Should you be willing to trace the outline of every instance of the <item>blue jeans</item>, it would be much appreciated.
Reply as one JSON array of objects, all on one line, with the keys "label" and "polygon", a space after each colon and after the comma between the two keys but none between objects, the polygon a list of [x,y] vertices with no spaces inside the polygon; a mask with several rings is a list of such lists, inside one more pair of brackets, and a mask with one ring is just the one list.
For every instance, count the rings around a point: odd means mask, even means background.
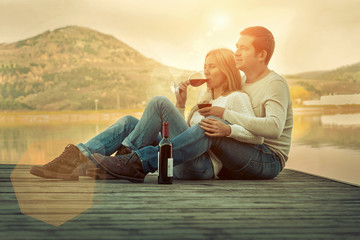
[{"label": "blue jeans", "polygon": [[78,147],[88,157],[93,153],[100,153],[108,156],[115,152],[121,144],[128,147],[136,152],[141,160],[145,173],[154,172],[157,170],[158,152],[158,144],[161,138],[159,132],[163,121],[169,121],[169,127],[170,137],[173,144],[174,174],[174,179],[209,179],[213,178],[213,171],[209,155],[207,152],[210,148],[223,163],[223,168],[219,175],[221,178],[230,179],[270,179],[276,177],[281,169],[279,158],[268,148],[264,145],[254,145],[239,142],[231,138],[224,137],[218,138],[212,138],[205,135],[199,124],[189,127],[181,115],[172,103],[166,97],[155,97],[148,104],[140,120],[128,116],[119,120],[118,122],[85,144],[79,144]]},{"label": "blue jeans", "polygon": [[[138,150],[150,145],[153,146],[156,152],[156,162],[152,172],[157,171],[158,145],[162,137],[159,133],[162,127],[162,122],[166,121],[169,122],[169,137],[172,138],[180,134],[189,128],[185,120],[176,108],[167,98],[159,96],[152,99],[148,104],[140,120],[131,116],[127,116],[121,119],[104,131],[84,144],[81,143],[76,146],[91,160],[90,156],[94,153],[99,153],[106,156],[110,156],[122,145],[129,147],[132,150]],[[210,179],[214,176],[211,162],[209,154],[205,152],[196,158],[192,158],[191,161],[174,162],[174,172],[173,174],[175,179]]]},{"label": "blue jeans", "polygon": [[[218,176],[223,179],[271,179],[276,177],[281,170],[280,158],[264,144],[258,145],[248,144],[237,141],[231,138],[223,137],[209,137],[205,135],[204,131],[198,123],[177,136],[171,139],[173,146],[173,151],[174,165],[200,157],[210,149],[219,158],[223,165],[223,167]],[[154,172],[157,168],[157,152],[158,150],[156,146],[148,146],[136,151],[142,162],[145,172]],[[225,120],[218,119],[226,123]]]}]

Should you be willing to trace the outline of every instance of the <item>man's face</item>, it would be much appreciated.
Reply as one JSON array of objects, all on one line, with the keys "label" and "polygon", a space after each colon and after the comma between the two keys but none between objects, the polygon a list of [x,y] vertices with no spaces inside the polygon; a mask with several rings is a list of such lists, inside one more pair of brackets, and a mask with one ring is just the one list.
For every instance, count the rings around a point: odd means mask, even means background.
[{"label": "man's face", "polygon": [[240,70],[245,71],[251,69],[257,65],[258,61],[257,55],[254,46],[252,45],[254,38],[254,37],[246,35],[241,35],[236,45],[237,49],[235,52],[236,67]]}]

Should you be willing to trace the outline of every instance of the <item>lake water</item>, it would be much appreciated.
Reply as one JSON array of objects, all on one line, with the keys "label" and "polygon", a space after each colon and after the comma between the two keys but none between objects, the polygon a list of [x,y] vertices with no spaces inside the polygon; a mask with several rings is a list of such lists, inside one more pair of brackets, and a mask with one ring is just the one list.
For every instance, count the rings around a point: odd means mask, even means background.
[{"label": "lake water", "polygon": [[[360,185],[360,113],[326,115],[318,113],[306,113],[299,111],[295,111],[294,122],[293,141],[289,159],[285,167],[353,184]],[[125,114],[104,114],[76,114],[34,115],[0,116],[0,164],[44,164],[61,153],[68,143],[74,143],[85,142],[109,126]],[[130,114],[140,118],[140,114]]]}]

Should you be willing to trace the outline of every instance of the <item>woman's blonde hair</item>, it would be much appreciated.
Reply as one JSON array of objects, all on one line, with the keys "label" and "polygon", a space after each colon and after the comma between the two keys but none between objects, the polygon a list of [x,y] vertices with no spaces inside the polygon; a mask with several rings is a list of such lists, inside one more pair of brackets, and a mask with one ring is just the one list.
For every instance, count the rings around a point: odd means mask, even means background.
[{"label": "woman's blonde hair", "polygon": [[241,78],[239,70],[236,67],[234,52],[229,49],[225,48],[221,48],[219,49],[215,49],[208,52],[205,59],[210,55],[215,57],[217,64],[217,66],[222,73],[226,76],[227,81],[224,85],[223,90],[223,95],[227,94],[234,91],[238,91],[241,90]]},{"label": "woman's blonde hair", "polygon": [[[241,90],[241,78],[239,70],[236,68],[235,57],[234,52],[229,49],[225,48],[218,48],[220,49],[215,49],[208,52],[205,58],[206,59],[210,55],[215,57],[217,67],[226,77],[227,82],[225,83],[223,87],[223,91],[222,95],[226,95],[231,93],[232,92]],[[194,112],[198,110],[198,108],[196,104],[190,111],[188,119],[188,124]],[[212,91],[208,87],[207,91]]]}]

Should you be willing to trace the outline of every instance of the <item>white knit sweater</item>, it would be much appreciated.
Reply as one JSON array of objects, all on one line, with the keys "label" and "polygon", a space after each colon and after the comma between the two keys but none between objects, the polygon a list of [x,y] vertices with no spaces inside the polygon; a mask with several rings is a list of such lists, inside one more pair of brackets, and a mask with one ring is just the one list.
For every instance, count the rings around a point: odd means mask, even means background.
[{"label": "white knit sweater", "polygon": [[[212,106],[216,106],[221,107],[234,112],[238,112],[250,117],[256,117],[252,108],[249,96],[243,92],[237,91],[230,94],[226,96],[221,96],[216,99],[211,100]],[[255,135],[243,127],[239,125],[233,125],[233,122],[229,121],[231,129],[231,133],[229,137],[241,142],[256,144],[262,144],[265,138]],[[216,177],[221,169],[222,165],[220,160],[209,150],[209,151],[214,168],[214,173]],[[203,117],[197,111],[191,116],[190,123],[190,127],[200,122]],[[184,108],[179,108],[180,113],[184,114]]]}]

